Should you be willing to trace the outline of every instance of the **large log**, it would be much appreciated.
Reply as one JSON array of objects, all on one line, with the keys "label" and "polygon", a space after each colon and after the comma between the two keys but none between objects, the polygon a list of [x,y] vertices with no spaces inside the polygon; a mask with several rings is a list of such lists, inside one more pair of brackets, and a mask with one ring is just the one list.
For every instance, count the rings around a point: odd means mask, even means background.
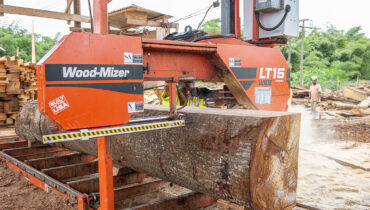
[{"label": "large log", "polygon": [[[187,107],[180,112],[193,121],[185,127],[137,133],[112,137],[114,163],[169,181],[196,191],[204,193],[216,198],[221,198],[238,204],[257,209],[289,209],[294,206],[296,198],[298,149],[300,126],[300,114],[244,110],[225,110]],[[41,135],[55,133],[53,125],[43,116],[38,111],[36,102],[25,104],[18,116],[16,124],[16,131],[22,138],[41,141]],[[95,139],[87,141],[78,141],[56,144],[64,147],[97,156],[97,144]],[[167,113],[168,107],[149,105],[145,105],[146,110],[143,115],[159,115]]]}]

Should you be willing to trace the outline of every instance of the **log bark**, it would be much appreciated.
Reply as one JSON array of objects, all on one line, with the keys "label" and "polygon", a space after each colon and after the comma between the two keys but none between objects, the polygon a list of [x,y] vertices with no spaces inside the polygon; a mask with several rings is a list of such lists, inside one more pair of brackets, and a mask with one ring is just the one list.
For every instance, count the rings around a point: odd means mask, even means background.
[{"label": "log bark", "polygon": [[[228,110],[187,107],[180,112],[193,121],[185,127],[129,134],[112,137],[113,159],[114,163],[166,180],[193,190],[255,209],[289,209],[293,207],[296,199],[298,150],[300,123],[300,114],[244,110]],[[22,138],[40,142],[42,134],[52,134],[54,126],[43,116],[38,112],[37,103],[33,102],[25,105],[17,117],[16,131]],[[65,143],[58,143],[57,145],[97,156],[97,146],[96,139],[86,141],[76,141]],[[162,115],[167,113],[169,107],[154,105],[145,105],[145,113],[139,115]]]}]

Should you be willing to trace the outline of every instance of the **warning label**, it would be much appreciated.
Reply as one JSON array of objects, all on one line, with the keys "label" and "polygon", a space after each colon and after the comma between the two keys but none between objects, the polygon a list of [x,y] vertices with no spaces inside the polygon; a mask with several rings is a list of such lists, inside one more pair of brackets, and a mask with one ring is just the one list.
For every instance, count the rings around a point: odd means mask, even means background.
[{"label": "warning label", "polygon": [[144,110],[144,103],[142,102],[128,102],[128,113],[130,113],[143,112]]},{"label": "warning label", "polygon": [[140,53],[133,53],[125,52],[124,55],[124,64],[138,64],[142,65],[143,63],[143,55]]},{"label": "warning label", "polygon": [[255,90],[255,104],[271,104],[271,87],[256,87]]},{"label": "warning label", "polygon": [[239,58],[229,58],[229,67],[241,67],[241,59]]},{"label": "warning label", "polygon": [[69,107],[69,104],[65,96],[63,95],[49,102],[49,105],[54,114],[55,115],[61,112]]}]

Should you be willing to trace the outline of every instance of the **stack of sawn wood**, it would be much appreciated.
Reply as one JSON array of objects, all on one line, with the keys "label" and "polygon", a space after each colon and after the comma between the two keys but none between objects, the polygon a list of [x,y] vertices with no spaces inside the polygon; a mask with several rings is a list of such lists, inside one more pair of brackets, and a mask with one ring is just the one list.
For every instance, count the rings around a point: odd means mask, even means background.
[{"label": "stack of sawn wood", "polygon": [[[364,85],[356,88],[354,87],[344,87],[343,90],[334,91],[327,89],[323,90],[321,97],[321,101],[319,109],[320,112],[332,117],[337,118],[360,117],[370,117],[370,86]],[[292,86],[293,97],[292,102],[294,104],[305,104],[306,106],[310,106],[309,97],[309,87],[304,87]]]},{"label": "stack of sawn wood", "polygon": [[16,56],[10,57],[7,56],[0,58],[0,125],[13,125],[17,114],[22,106],[27,102],[33,100],[37,99],[37,88],[36,69],[36,65],[30,63],[24,64],[22,59],[20,59]]}]

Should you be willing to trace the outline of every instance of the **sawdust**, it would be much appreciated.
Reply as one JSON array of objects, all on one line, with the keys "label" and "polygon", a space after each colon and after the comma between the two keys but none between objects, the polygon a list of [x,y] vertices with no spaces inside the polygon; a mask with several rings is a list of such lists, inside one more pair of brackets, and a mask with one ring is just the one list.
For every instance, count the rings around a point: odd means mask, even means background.
[{"label": "sawdust", "polygon": [[353,132],[364,130],[368,129],[368,121],[336,121],[338,120],[322,121],[312,120],[311,113],[304,108],[300,107],[292,107],[291,111],[302,113],[298,174],[297,202],[323,209],[370,209],[370,161],[370,145],[365,139],[370,133],[358,133],[357,136]]},{"label": "sawdust", "polygon": [[335,129],[334,138],[341,140],[350,140],[360,142],[370,143],[370,117],[365,118],[367,119],[356,119],[343,121],[336,123],[332,123],[333,128]]},{"label": "sawdust", "polygon": [[15,130],[13,127],[0,127],[0,137],[3,136],[9,136],[16,135]]},{"label": "sawdust", "polygon": [[47,193],[35,186],[28,182],[22,175],[11,170],[3,160],[0,160],[0,209],[14,210],[31,209],[53,209],[64,210],[77,209],[77,203],[69,199],[65,198],[54,192]]}]

